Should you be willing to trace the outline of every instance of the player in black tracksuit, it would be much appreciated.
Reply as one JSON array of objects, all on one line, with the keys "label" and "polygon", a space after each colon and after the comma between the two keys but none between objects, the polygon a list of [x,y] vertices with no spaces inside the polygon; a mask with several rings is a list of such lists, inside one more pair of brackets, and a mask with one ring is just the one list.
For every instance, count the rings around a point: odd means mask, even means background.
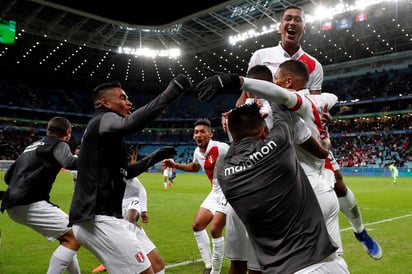
[{"label": "player in black tracksuit", "polygon": [[[133,233],[126,229],[129,223],[122,218],[122,203],[125,187],[125,179],[132,178],[139,174],[128,165],[128,157],[124,137],[140,131],[159,116],[165,108],[177,100],[180,96],[191,88],[191,81],[185,75],[179,75],[173,79],[165,90],[149,103],[131,113],[132,106],[125,92],[118,83],[110,83],[101,85],[95,89],[95,103],[96,111],[95,115],[90,121],[83,136],[80,149],[78,175],[70,211],[70,220],[76,237],[81,244],[95,254],[111,273],[152,273],[145,254],[141,249]],[[160,157],[167,158],[172,155],[165,154]]]},{"label": "player in black tracksuit", "polygon": [[28,146],[14,163],[10,166],[5,175],[5,181],[8,186],[2,201],[1,209],[2,213],[6,210],[10,218],[17,223],[25,225],[31,228],[45,237],[50,241],[59,240],[60,244],[53,254],[50,261],[47,273],[62,273],[65,269],[69,274],[76,273],[80,273],[80,268],[78,263],[76,254],[80,246],[74,237],[73,232],[68,226],[68,216],[59,208],[50,202],[50,192],[57,175],[62,167],[69,170],[77,169],[77,158],[72,155],[69,145],[67,143],[71,136],[71,125],[69,121],[62,117],[54,117],[48,122],[47,135],[36,142]]},{"label": "player in black tracksuit", "polygon": [[280,106],[272,104],[274,119],[273,129],[269,132],[256,104],[241,106],[232,110],[228,117],[228,126],[234,139],[218,174],[218,179],[226,198],[247,228],[253,246],[263,273],[273,273],[289,274],[321,262],[325,259],[330,260],[324,267],[323,273],[328,273],[333,267],[332,273],[347,273],[346,263],[334,253],[338,249],[333,245],[326,228],[318,202],[311,186],[298,161],[293,143],[290,113]]}]

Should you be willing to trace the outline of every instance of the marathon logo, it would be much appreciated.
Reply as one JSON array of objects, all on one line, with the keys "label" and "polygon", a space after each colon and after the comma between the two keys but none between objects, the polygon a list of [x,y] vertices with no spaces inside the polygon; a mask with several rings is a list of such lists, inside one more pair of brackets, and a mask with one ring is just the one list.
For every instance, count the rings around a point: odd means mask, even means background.
[{"label": "marathon logo", "polygon": [[245,170],[252,167],[255,164],[272,152],[272,151],[276,149],[277,145],[273,140],[261,147],[260,151],[254,152],[253,154],[249,155],[248,159],[240,164],[240,165],[229,167],[224,169],[225,176],[229,176],[234,174]]}]

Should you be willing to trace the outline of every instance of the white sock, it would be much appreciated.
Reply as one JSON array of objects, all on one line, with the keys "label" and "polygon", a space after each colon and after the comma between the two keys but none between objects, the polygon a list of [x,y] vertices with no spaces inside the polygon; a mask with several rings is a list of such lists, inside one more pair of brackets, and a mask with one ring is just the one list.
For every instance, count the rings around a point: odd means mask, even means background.
[{"label": "white sock", "polygon": [[354,231],[358,233],[362,231],[363,231],[364,227],[362,221],[362,217],[359,209],[357,205],[356,199],[352,191],[347,187],[347,192],[345,196],[341,197],[338,198],[341,212],[343,213],[348,220],[352,226]]},{"label": "white sock", "polygon": [[168,183],[166,181],[164,184],[164,189],[167,189],[168,187]]},{"label": "white sock", "polygon": [[206,230],[201,230],[203,231],[194,232],[194,234],[200,253],[203,260],[205,264],[205,268],[211,268],[212,266],[212,258],[210,244],[209,236]]},{"label": "white sock", "polygon": [[[49,267],[47,273],[48,274],[60,274],[64,272],[72,262],[76,253],[76,251],[72,250],[61,245],[59,245],[59,246],[54,252],[50,260]],[[80,273],[80,268],[76,269],[72,269],[76,272],[71,272],[71,274],[74,273]],[[77,256],[76,259],[77,261]]]},{"label": "white sock", "polygon": [[223,259],[224,245],[224,238],[223,236],[219,238],[213,238],[212,241],[213,250],[212,257],[212,269],[211,274],[220,274],[222,266]]},{"label": "white sock", "polygon": [[81,273],[79,264],[78,260],[77,253],[73,256],[73,259],[71,263],[68,266],[66,270],[68,274],[72,274]]},{"label": "white sock", "polygon": [[158,272],[155,273],[157,274],[165,274],[165,269],[162,270]]}]

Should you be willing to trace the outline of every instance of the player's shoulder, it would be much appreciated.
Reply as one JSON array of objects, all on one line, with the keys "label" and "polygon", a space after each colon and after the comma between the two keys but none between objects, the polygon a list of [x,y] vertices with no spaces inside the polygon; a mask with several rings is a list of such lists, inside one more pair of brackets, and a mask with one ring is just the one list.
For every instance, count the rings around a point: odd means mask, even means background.
[{"label": "player's shoulder", "polygon": [[270,47],[260,48],[255,51],[254,51],[253,55],[264,55],[276,53],[281,51],[281,47],[279,46],[273,46],[275,47]]},{"label": "player's shoulder", "polygon": [[227,148],[230,146],[226,143],[221,141],[211,140],[210,141],[211,143],[212,141],[211,146],[217,146],[219,148]]},{"label": "player's shoulder", "polygon": [[303,50],[304,49],[300,49],[299,54],[299,59],[302,58],[304,58],[312,60],[318,64],[320,65],[320,63],[317,58]]},{"label": "player's shoulder", "polygon": [[317,69],[322,69],[321,63],[314,57],[305,52],[302,52],[304,53],[300,55],[297,60],[298,60],[304,63],[307,67],[309,71],[309,73],[311,73]]}]

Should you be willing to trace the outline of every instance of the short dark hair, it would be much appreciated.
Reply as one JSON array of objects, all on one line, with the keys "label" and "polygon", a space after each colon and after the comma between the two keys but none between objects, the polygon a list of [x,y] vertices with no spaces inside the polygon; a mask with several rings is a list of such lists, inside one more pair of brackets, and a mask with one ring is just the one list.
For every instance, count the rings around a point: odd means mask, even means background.
[{"label": "short dark hair", "polygon": [[207,127],[211,128],[211,121],[209,119],[205,118],[200,118],[196,120],[194,124],[194,126],[202,125],[209,126]]},{"label": "short dark hair", "polygon": [[49,120],[47,127],[47,134],[54,134],[58,136],[63,136],[65,135],[67,130],[70,129],[71,129],[72,126],[69,120],[63,117],[57,116]]},{"label": "short dark hair", "polygon": [[251,104],[244,104],[237,107],[231,110],[228,115],[228,127],[232,136],[234,141],[236,142],[246,137],[250,136],[254,136],[259,133],[262,128],[266,127],[266,123],[264,119],[260,114],[258,105],[255,103]]},{"label": "short dark hair", "polygon": [[103,83],[97,86],[93,89],[94,94],[96,94],[100,91],[104,89],[114,88],[117,87],[121,88],[121,86],[120,82],[105,82],[107,83]]},{"label": "short dark hair", "polygon": [[100,99],[103,95],[105,91],[114,88],[121,88],[121,86],[120,82],[105,82],[107,83],[103,83],[97,86],[93,89],[93,92],[95,100]]},{"label": "short dark hair", "polygon": [[279,65],[278,69],[282,69],[284,71],[292,73],[297,76],[301,76],[305,83],[307,83],[309,79],[309,72],[307,66],[303,62],[296,60],[290,59],[288,60],[283,62]]},{"label": "short dark hair", "polygon": [[254,66],[248,70],[247,75],[248,78],[250,78],[268,81],[271,82],[273,82],[273,75],[270,69],[265,65],[256,65]]},{"label": "short dark hair", "polygon": [[304,12],[302,8],[302,7],[296,5],[292,5],[287,7],[282,11],[280,18],[282,19],[286,11],[292,9],[296,9],[300,11],[301,11],[302,15],[302,19],[304,20]]}]

